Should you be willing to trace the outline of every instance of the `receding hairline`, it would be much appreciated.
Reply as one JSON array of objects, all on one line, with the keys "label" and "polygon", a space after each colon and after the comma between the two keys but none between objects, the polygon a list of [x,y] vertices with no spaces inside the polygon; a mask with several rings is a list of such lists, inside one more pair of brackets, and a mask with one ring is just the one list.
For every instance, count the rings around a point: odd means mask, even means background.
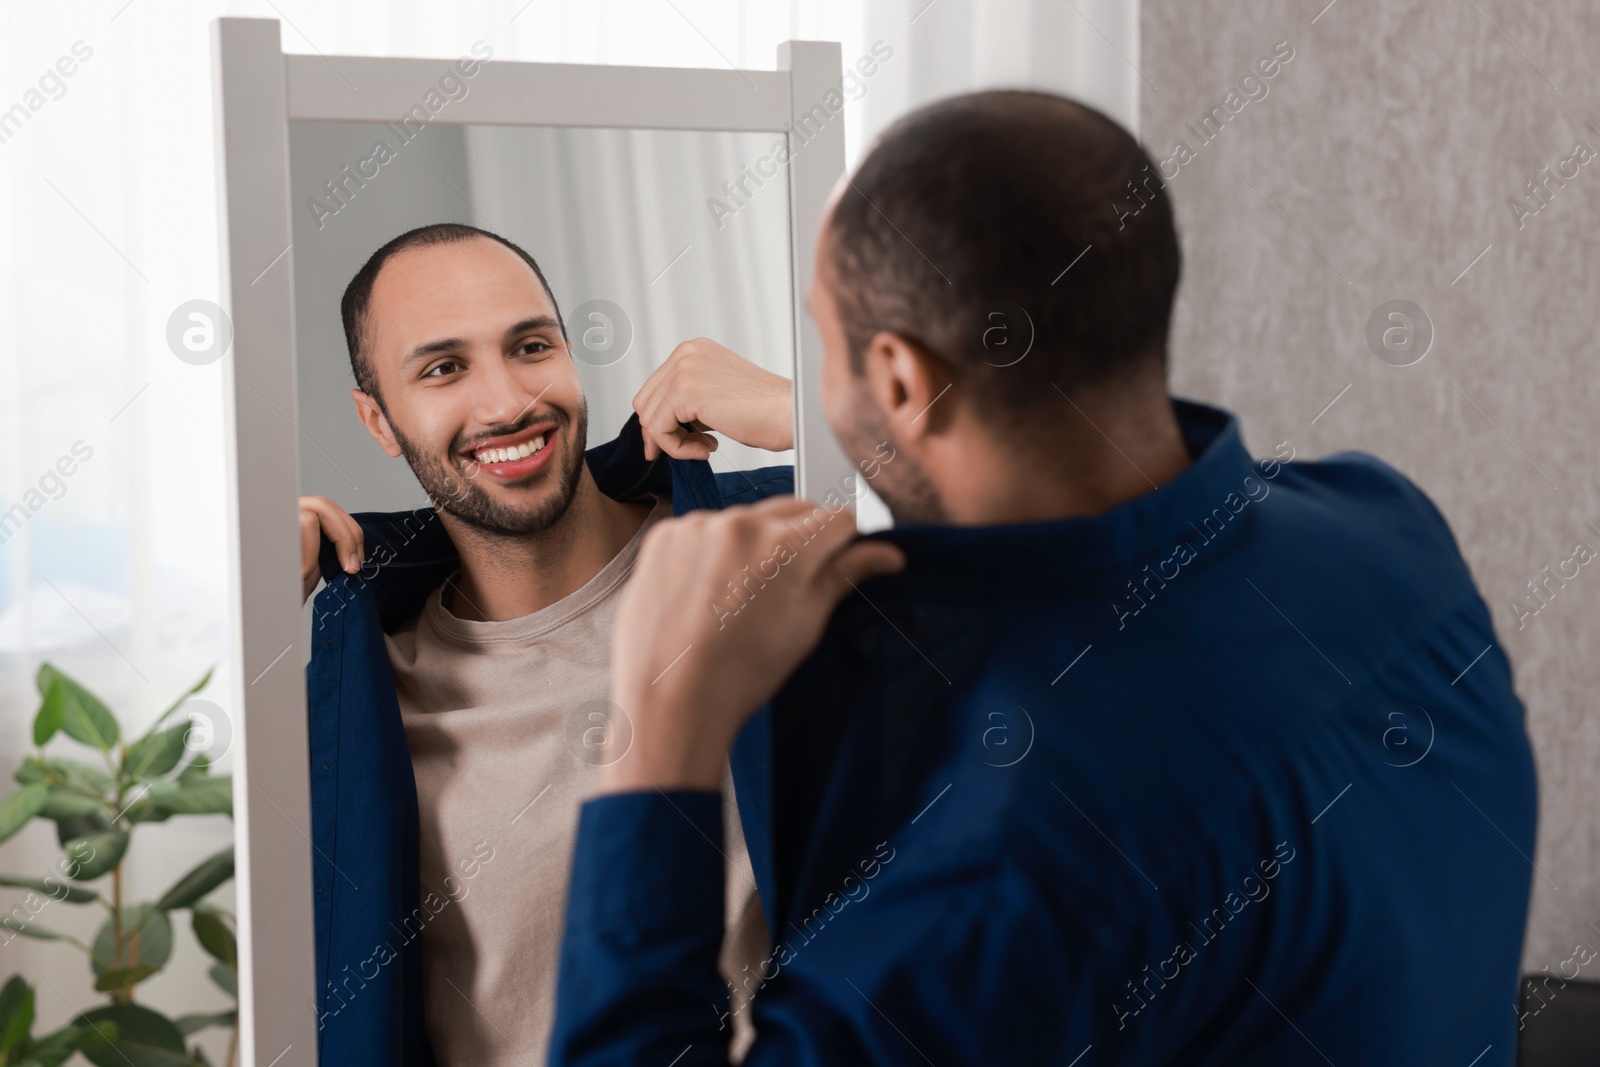
[{"label": "receding hairline", "polygon": [[365,312],[370,313],[372,303],[383,277],[397,261],[430,252],[442,251],[453,247],[470,246],[476,244],[486,244],[511,257],[520,267],[531,275],[553,308],[555,304],[554,296],[544,279],[522,257],[517,251],[496,238],[479,233],[473,233],[456,239],[444,240],[419,240],[396,249],[387,256],[377,269],[367,293]]}]

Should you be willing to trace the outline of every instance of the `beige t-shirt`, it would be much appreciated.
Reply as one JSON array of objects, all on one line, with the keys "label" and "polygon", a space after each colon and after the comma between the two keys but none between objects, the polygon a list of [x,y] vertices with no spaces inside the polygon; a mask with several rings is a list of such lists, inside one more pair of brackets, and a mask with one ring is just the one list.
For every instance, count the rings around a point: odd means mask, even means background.
[{"label": "beige t-shirt", "polygon": [[[566,598],[527,616],[503,622],[466,621],[448,612],[437,589],[412,627],[385,637],[417,786],[420,825],[420,908],[426,1032],[440,1067],[539,1067],[545,1063],[578,810],[596,789],[599,767],[616,756],[626,732],[608,706],[611,635],[621,589],[633,566],[646,528],[671,514],[670,499],[662,498],[638,533],[595,577]],[[728,787],[729,922],[745,910],[755,884]]]}]

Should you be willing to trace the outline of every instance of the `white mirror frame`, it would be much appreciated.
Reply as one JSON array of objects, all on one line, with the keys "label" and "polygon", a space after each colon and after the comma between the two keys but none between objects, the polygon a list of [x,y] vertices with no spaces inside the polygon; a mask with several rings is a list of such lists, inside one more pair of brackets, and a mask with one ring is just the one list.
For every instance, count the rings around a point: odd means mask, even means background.
[{"label": "white mirror frame", "polygon": [[[395,121],[439,80],[441,60],[283,54],[278,20],[225,18],[213,22],[223,290],[234,341],[224,360],[230,519],[230,607],[239,629],[229,650],[236,713],[234,783],[239,951],[240,1048],[244,1067],[314,1065],[317,1051],[307,710],[300,656],[302,622],[297,515],[300,476],[291,233],[289,123],[293,120]],[[817,121],[814,110],[842,82],[841,49],[838,43],[789,41],[779,46],[776,72],[485,61],[468,93],[430,123],[771,132],[788,137],[795,371],[796,487],[798,495],[821,500],[832,488],[852,486],[853,467],[831,435],[820,404],[821,340],[803,305],[823,209],[844,168],[843,116]]]}]

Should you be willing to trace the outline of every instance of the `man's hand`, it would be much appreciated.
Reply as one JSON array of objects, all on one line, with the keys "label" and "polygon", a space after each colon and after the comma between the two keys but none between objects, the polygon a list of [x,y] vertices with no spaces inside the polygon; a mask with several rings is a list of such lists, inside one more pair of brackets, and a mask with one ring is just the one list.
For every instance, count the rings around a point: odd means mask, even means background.
[{"label": "man's hand", "polygon": [[646,535],[618,609],[612,654],[613,699],[632,721],[631,750],[601,771],[601,792],[619,792],[652,788],[720,789],[731,743],[745,720],[777,690],[819,640],[835,607],[862,579],[904,567],[902,550],[883,540],[857,540],[853,515],[790,497],[781,497],[717,512],[699,512],[659,522]]},{"label": "man's hand", "polygon": [[302,601],[309,598],[321,577],[318,559],[320,535],[324,533],[335,546],[344,571],[353,574],[358,572],[364,557],[363,531],[352,517],[336,504],[322,496],[299,497],[299,520],[302,554]]},{"label": "man's hand", "polygon": [[[771,451],[780,451],[793,447],[793,403],[791,381],[761,368],[712,340],[700,338],[679,344],[647,380],[632,402],[644,432],[645,459],[653,460],[662,452],[679,459],[707,459],[718,444],[705,430],[714,430],[738,442]],[[682,428],[684,422],[693,426],[693,431]]]}]

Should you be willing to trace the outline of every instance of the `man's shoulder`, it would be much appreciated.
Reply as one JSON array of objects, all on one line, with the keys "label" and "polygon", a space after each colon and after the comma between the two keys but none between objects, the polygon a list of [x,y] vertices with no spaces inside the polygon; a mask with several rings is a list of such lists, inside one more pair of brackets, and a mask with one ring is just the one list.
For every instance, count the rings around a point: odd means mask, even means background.
[{"label": "man's shoulder", "polygon": [[1406,521],[1379,528],[1366,525],[1367,529],[1423,536],[1456,549],[1449,525],[1439,507],[1415,482],[1393,466],[1371,454],[1350,449],[1313,460],[1293,460],[1282,464],[1277,487],[1286,489],[1308,507],[1336,509],[1353,519],[1381,515]]},{"label": "man's shoulder", "polygon": [[365,555],[361,566],[355,574],[344,573],[332,543],[324,536],[319,553],[319,565],[328,582],[315,599],[319,627],[325,625],[330,618],[363,604],[376,608],[380,629],[387,634],[416,614],[429,593],[440,585],[459,565],[459,557],[443,523],[432,508],[386,512],[357,512],[351,516],[363,530]]}]

